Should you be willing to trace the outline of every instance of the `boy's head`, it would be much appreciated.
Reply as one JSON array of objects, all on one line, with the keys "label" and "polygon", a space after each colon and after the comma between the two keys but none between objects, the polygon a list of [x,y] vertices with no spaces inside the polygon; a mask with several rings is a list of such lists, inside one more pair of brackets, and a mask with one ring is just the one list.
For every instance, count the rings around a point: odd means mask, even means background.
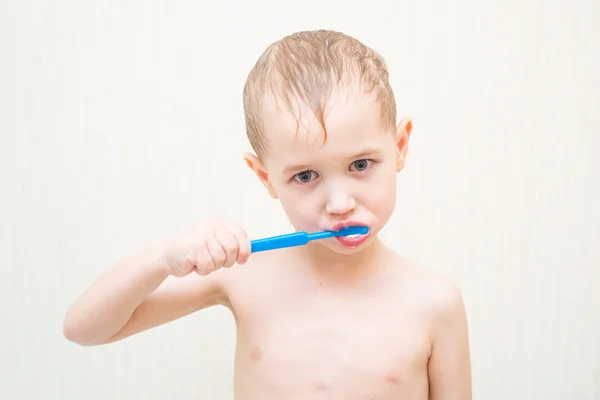
[{"label": "boy's head", "polygon": [[318,242],[337,252],[349,254],[367,245],[388,220],[395,207],[396,195],[396,175],[404,166],[412,122],[404,118],[397,124],[395,99],[388,81],[388,72],[383,59],[374,51],[353,38],[337,32],[320,30],[292,34],[269,46],[259,59],[249,75],[244,90],[244,106],[248,138],[256,155],[246,154],[245,159],[272,196],[279,199],[291,223],[296,229],[310,232],[327,229],[338,229],[341,224],[370,226],[370,234],[358,240],[331,239]]}]

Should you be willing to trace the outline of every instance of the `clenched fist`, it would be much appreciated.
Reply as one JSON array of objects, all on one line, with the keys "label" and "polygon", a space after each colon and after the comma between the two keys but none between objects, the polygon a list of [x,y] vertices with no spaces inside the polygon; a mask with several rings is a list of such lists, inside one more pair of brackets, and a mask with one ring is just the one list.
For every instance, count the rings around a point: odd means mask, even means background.
[{"label": "clenched fist", "polygon": [[196,225],[177,237],[168,244],[165,253],[166,260],[170,269],[170,274],[177,277],[183,277],[194,271],[201,275],[207,275],[221,268],[230,268],[234,263],[245,264],[251,252],[251,243],[244,229],[231,222],[219,220],[214,220]]}]

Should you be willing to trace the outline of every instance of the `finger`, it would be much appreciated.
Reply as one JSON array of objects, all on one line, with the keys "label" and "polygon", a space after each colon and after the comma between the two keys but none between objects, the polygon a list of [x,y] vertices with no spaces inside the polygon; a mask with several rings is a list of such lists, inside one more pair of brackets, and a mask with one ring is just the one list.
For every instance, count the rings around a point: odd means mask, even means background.
[{"label": "finger", "polygon": [[215,268],[214,262],[212,258],[206,243],[203,243],[195,253],[194,262],[195,267],[194,268],[195,272],[203,276],[210,274]]},{"label": "finger", "polygon": [[248,236],[245,230],[238,226],[234,224],[230,223],[225,223],[224,225],[227,229],[235,238],[238,244],[238,249],[236,262],[240,264],[244,264],[248,259],[251,253],[251,244]]},{"label": "finger", "polygon": [[214,267],[212,272],[213,272],[221,268],[227,260],[227,255],[225,251],[214,234],[209,237],[206,243],[207,248],[210,255],[212,259]]},{"label": "finger", "polygon": [[215,231],[215,236],[222,248],[226,256],[226,259],[223,263],[223,267],[228,268],[232,266],[235,262],[238,256],[238,249],[239,247],[238,242],[234,235],[226,228],[222,226]]}]

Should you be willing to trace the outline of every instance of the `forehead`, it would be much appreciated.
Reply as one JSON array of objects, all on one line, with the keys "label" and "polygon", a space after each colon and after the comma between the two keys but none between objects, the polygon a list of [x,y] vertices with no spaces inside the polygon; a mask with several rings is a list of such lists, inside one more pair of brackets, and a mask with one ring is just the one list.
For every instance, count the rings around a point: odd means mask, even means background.
[{"label": "forehead", "polygon": [[279,104],[273,99],[269,99],[263,110],[263,126],[268,145],[268,153],[267,158],[271,161],[288,164],[301,163],[310,163],[325,159],[346,158],[365,151],[383,151],[390,143],[390,136],[384,132],[379,106],[374,95],[361,93],[351,90],[336,90],[327,100],[323,118],[325,123],[326,134],[316,113],[306,103],[293,108],[293,112],[280,102]]}]

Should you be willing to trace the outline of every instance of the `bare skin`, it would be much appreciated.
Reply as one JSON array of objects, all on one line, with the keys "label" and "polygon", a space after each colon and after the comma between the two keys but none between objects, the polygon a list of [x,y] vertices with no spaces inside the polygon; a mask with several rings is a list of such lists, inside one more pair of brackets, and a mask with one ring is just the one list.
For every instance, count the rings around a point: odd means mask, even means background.
[{"label": "bare skin", "polygon": [[[235,373],[236,399],[404,399],[429,400],[429,363],[433,348],[432,338],[436,336],[436,314],[458,300],[452,286],[439,277],[404,260],[381,246],[377,261],[353,271],[308,271],[299,264],[288,264],[294,250],[255,260],[262,265],[249,265],[227,277],[227,287],[230,294],[230,306],[236,318],[238,333]],[[467,399],[468,389],[463,387],[457,390],[458,397],[449,393],[435,397],[441,399]],[[458,347],[464,344],[459,341],[453,344]]]},{"label": "bare skin", "polygon": [[[357,399],[470,400],[470,370],[465,316],[459,293],[451,283],[430,271],[405,261],[377,241],[371,244],[371,260],[351,270],[340,267],[307,266],[298,248],[254,255],[245,265],[217,271],[209,276],[190,274],[183,278],[168,279],[153,290],[158,281],[167,277],[165,265],[159,263],[153,250],[108,270],[104,279],[115,278],[118,270],[134,270],[124,293],[144,299],[131,315],[118,317],[118,302],[106,303],[107,286],[100,278],[69,311],[65,320],[65,335],[71,340],[88,346],[111,343],[208,307],[221,304],[230,309],[236,321],[238,342],[236,347],[234,388],[236,400],[301,399]],[[101,326],[119,330],[105,338],[83,338],[87,331],[102,332]],[[96,301],[106,304],[101,312],[90,312]],[[147,287],[135,283],[158,279]],[[144,265],[148,270],[144,273],[136,265]],[[138,264],[141,259],[149,260],[146,264]],[[118,282],[112,289],[118,294]]]}]

